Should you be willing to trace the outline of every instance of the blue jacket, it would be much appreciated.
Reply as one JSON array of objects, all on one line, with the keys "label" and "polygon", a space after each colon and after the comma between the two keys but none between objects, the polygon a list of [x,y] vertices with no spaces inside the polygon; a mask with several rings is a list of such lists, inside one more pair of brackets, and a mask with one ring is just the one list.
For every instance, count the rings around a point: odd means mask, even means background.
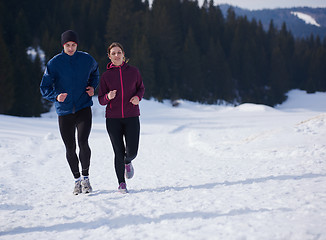
[{"label": "blue jacket", "polygon": [[[61,53],[53,57],[47,64],[40,86],[41,93],[44,98],[55,103],[56,113],[61,116],[74,113],[82,109],[93,105],[92,98],[87,94],[86,89],[87,86],[92,86],[95,90],[99,82],[99,72],[98,65],[94,58],[87,53],[79,51],[76,51],[71,57],[62,51]],[[64,102],[58,102],[56,99],[60,93],[68,93],[68,94]]]}]

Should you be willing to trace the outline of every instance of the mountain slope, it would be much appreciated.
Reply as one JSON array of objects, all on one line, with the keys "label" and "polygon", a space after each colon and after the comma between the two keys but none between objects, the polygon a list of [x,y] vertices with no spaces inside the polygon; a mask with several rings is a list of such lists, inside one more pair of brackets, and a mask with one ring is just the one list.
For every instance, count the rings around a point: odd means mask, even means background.
[{"label": "mountain slope", "polygon": [[[232,7],[237,15],[242,16],[247,16],[250,20],[254,18],[261,21],[263,25],[265,30],[268,30],[271,19],[273,18],[274,26],[280,29],[284,21],[286,23],[287,29],[291,30],[292,34],[296,37],[308,37],[312,34],[315,36],[319,36],[322,38],[326,37],[326,8],[308,8],[308,7],[276,9],[253,10],[249,10],[236,7]],[[308,15],[314,19],[320,26],[320,27],[311,24],[307,24],[305,21],[293,14],[293,12],[297,12],[302,13]],[[219,5],[225,17],[228,9],[232,6],[225,4],[221,4],[223,5]]]}]

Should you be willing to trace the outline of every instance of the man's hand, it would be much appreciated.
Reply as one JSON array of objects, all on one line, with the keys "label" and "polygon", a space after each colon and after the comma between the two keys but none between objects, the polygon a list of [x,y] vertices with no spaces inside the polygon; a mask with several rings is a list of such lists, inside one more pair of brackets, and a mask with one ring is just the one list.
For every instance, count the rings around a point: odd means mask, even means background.
[{"label": "man's hand", "polygon": [[60,102],[64,102],[68,94],[66,93],[62,93],[57,96],[57,101]]},{"label": "man's hand", "polygon": [[94,94],[94,88],[92,86],[88,86],[87,88],[86,86],[86,91],[89,96],[92,97]]}]

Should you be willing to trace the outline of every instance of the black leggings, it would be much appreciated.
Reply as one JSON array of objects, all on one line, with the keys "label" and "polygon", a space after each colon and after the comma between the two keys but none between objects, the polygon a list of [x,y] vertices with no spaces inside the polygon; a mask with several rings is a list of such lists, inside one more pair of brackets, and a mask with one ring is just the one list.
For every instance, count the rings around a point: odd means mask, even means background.
[{"label": "black leggings", "polygon": [[133,117],[129,118],[117,119],[106,118],[106,127],[111,141],[115,156],[115,169],[119,184],[122,182],[125,182],[124,171],[125,173],[125,165],[131,162],[137,155],[139,143],[140,127],[139,117]]},{"label": "black leggings", "polygon": [[[66,157],[70,167],[71,171],[75,178],[80,178],[79,161],[80,161],[82,169],[82,176],[89,176],[89,171],[91,152],[88,142],[88,139],[90,134],[92,122],[92,116],[91,107],[87,107],[73,114],[69,114],[64,116],[59,116],[58,119],[61,136],[65,145],[66,151]],[[77,135],[79,150],[79,160],[76,153],[76,141],[75,134],[77,128]]]}]

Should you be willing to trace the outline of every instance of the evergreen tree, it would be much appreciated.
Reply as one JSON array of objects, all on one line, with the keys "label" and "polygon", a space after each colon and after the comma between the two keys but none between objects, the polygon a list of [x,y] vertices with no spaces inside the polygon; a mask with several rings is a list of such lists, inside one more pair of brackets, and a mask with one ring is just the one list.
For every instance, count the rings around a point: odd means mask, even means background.
[{"label": "evergreen tree", "polygon": [[227,15],[225,24],[225,28],[223,38],[221,43],[224,48],[225,53],[227,58],[229,58],[230,60],[231,50],[231,43],[232,43],[234,38],[237,21],[235,13],[233,9],[231,8],[229,8],[227,12]]},{"label": "evergreen tree", "polygon": [[255,41],[255,45],[253,49],[252,49],[255,61],[256,70],[258,85],[259,83],[259,91],[258,89],[257,92],[260,96],[258,97],[263,100],[261,102],[265,104],[267,99],[266,95],[266,91],[268,91],[268,79],[267,81],[268,75],[268,64],[267,53],[268,49],[266,41],[266,34],[264,30],[261,22],[259,20],[257,27],[256,27],[254,36],[256,36],[252,39]]},{"label": "evergreen tree", "polygon": [[224,51],[221,44],[219,40],[215,41],[211,38],[207,47],[208,51],[203,58],[203,67],[202,65],[203,73],[203,77],[205,82],[206,82],[205,86],[208,91],[207,98],[207,103],[214,103],[218,100],[224,100],[232,102],[236,96],[233,94],[234,88],[231,73],[228,63],[226,59]]},{"label": "evergreen tree", "polygon": [[207,92],[204,88],[206,87],[204,83],[205,79],[202,78],[201,69],[201,57],[200,50],[194,38],[192,28],[189,28],[188,32],[183,49],[183,63],[181,79],[182,77],[182,97],[186,99],[193,100],[205,101],[207,97]]},{"label": "evergreen tree", "polygon": [[288,74],[288,79],[283,79],[288,82],[287,85],[288,91],[292,85],[293,87],[293,81],[294,81],[292,77],[293,75],[293,64],[294,48],[295,42],[294,44],[294,39],[291,33],[287,31],[286,25],[287,24],[283,23],[277,39],[278,45],[285,59],[284,60],[286,70],[287,68]]},{"label": "evergreen tree", "polygon": [[36,61],[37,66],[35,67],[34,63],[28,58],[26,51],[28,46],[29,33],[30,33],[25,16],[23,10],[21,10],[18,15],[15,25],[16,29],[19,29],[16,34],[14,39],[13,50],[13,55],[18,57],[14,59],[13,63],[15,66],[19,66],[14,73],[14,99],[13,106],[9,112],[11,115],[22,116],[39,116],[42,111],[41,106],[40,108],[41,100],[39,90],[39,85],[41,77],[41,70],[40,61]]},{"label": "evergreen tree", "polygon": [[7,46],[2,36],[2,30],[0,25],[0,79],[0,83],[1,87],[0,90],[0,114],[7,114],[10,109],[12,108],[14,100],[14,90],[13,85],[14,87],[13,80],[14,82],[13,75],[13,71],[12,62],[9,55],[9,51]]},{"label": "evergreen tree", "polygon": [[252,51],[256,46],[252,43],[246,42],[244,47],[242,60],[241,65],[241,80],[239,89],[241,92],[242,100],[245,102],[259,102],[260,99],[257,95],[259,91],[259,83],[257,74],[256,69],[254,55],[253,57]]},{"label": "evergreen tree", "polygon": [[135,6],[140,0],[134,1],[136,0],[112,0],[110,6],[106,28],[106,33],[105,37],[108,44],[115,42],[119,42],[123,45],[125,49],[131,49],[133,42],[132,38],[133,36],[133,29],[138,20],[135,16]]},{"label": "evergreen tree", "polygon": [[155,87],[155,79],[154,64],[154,60],[151,55],[151,52],[148,41],[145,35],[143,35],[140,40],[136,39],[135,40],[134,42],[132,58],[130,60],[130,64],[134,65],[140,70],[144,84],[146,88],[145,95],[144,97],[147,98],[154,97],[155,95],[153,91]]},{"label": "evergreen tree", "polygon": [[198,5],[198,1],[186,0],[182,1],[180,10],[181,12],[180,16],[181,22],[181,32],[182,42],[184,42],[185,38],[187,35],[189,27],[193,29],[195,40],[199,43],[205,39],[203,35],[202,34],[203,26],[201,21],[198,21],[198,19],[201,19],[201,11]]},{"label": "evergreen tree", "polygon": [[288,88],[287,86],[289,77],[288,73],[288,69],[286,68],[286,64],[284,56],[281,51],[279,47],[278,46],[273,49],[271,60],[270,70],[269,77],[269,85],[271,86],[271,90],[268,97],[269,101],[267,103],[272,106],[281,103],[286,99],[285,94],[287,92]]},{"label": "evergreen tree", "polygon": [[311,61],[309,62],[308,69],[308,74],[307,83],[305,88],[308,92],[313,93],[317,91],[326,91],[326,59],[326,53],[325,49],[321,44],[319,37],[317,37],[315,41],[314,47],[311,53]]},{"label": "evergreen tree", "polygon": [[302,39],[296,42],[294,57],[293,66],[294,71],[293,72],[293,77],[294,81],[293,86],[295,86],[300,89],[305,89],[306,80],[308,77],[308,71],[309,65],[311,61],[310,58],[311,54],[307,44],[306,40]]},{"label": "evergreen tree", "polygon": [[238,18],[234,26],[234,33],[232,41],[231,41],[229,57],[229,62],[232,74],[232,76],[236,81],[239,88],[239,92],[244,92],[241,90],[246,88],[245,87],[243,83],[242,85],[242,80],[243,76],[242,73],[243,65],[242,67],[243,59],[243,53],[244,45],[246,42],[246,31],[247,33],[246,19],[244,18]]},{"label": "evergreen tree", "polygon": [[151,31],[151,46],[155,61],[157,82],[156,86],[159,88],[159,92],[161,92],[160,97],[170,98],[176,91],[177,82],[180,80],[182,57],[181,53],[182,51],[181,37],[180,33],[182,33],[180,26],[181,21],[180,14],[180,0],[157,0],[153,2],[152,9],[152,23],[150,31]]},{"label": "evergreen tree", "polygon": [[224,18],[222,12],[218,6],[214,6],[214,1],[212,0],[210,0],[207,15],[207,21],[205,25],[206,25],[210,34],[210,38],[211,36],[215,42],[218,38],[220,40],[222,39],[221,36],[223,36],[224,32]]},{"label": "evergreen tree", "polygon": [[164,100],[165,99],[170,99],[173,87],[173,83],[171,80],[170,73],[167,60],[163,59],[162,60],[158,62],[158,65],[156,71],[156,82],[154,90],[153,88],[154,96],[154,97],[160,101]]}]

